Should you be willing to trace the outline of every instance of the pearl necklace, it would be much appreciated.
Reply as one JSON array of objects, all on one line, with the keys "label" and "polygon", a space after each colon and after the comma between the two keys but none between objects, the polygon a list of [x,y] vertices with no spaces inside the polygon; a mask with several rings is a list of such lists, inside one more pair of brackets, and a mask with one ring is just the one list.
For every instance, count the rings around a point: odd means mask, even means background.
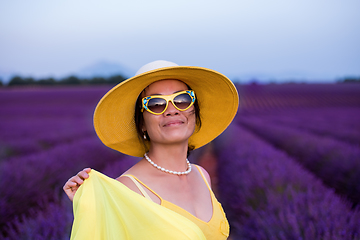
[{"label": "pearl necklace", "polygon": [[187,158],[186,160],[188,167],[186,171],[182,172],[180,172],[168,170],[160,166],[159,166],[152,161],[148,156],[146,152],[144,155],[144,156],[147,161],[156,168],[164,172],[177,175],[186,175],[190,173],[191,171],[191,165]]}]

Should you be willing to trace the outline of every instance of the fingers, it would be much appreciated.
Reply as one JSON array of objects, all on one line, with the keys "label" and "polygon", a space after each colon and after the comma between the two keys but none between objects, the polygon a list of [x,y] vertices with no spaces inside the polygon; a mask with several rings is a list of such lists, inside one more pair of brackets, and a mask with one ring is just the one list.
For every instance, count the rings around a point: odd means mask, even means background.
[{"label": "fingers", "polygon": [[74,196],[77,190],[81,184],[82,184],[83,180],[77,176],[73,176],[67,181],[63,187],[63,189],[66,194],[71,201],[73,201]]},{"label": "fingers", "polygon": [[64,186],[66,189],[70,189],[69,188],[71,189],[79,185],[81,185],[73,179],[75,177],[73,177],[67,181]]},{"label": "fingers", "polygon": [[70,192],[74,190],[72,189],[75,188],[79,186],[83,183],[83,180],[77,176],[74,176],[72,177],[67,181],[63,187],[63,189],[66,193],[67,192],[70,190]]},{"label": "fingers", "polygon": [[77,176],[83,180],[87,179],[89,177],[88,173],[90,173],[91,169],[92,168],[86,168],[84,169],[78,173],[77,173],[76,177]]},{"label": "fingers", "polygon": [[80,185],[83,184],[84,180],[90,177],[88,173],[91,171],[91,168],[86,168],[81,171],[77,173],[78,174],[72,177],[67,181],[63,187],[64,192],[65,192],[71,201],[72,201],[75,194]]},{"label": "fingers", "polygon": [[79,185],[83,184],[85,178],[83,177],[81,177],[77,175],[69,179],[72,183],[75,183],[75,185]]}]

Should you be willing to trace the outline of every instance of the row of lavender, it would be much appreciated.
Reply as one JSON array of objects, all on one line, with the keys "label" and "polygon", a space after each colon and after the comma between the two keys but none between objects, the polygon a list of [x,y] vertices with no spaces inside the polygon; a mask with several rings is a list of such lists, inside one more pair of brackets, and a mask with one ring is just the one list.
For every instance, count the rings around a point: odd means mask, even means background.
[{"label": "row of lavender", "polygon": [[[62,171],[63,169],[58,168],[56,183],[53,187],[37,182],[37,187],[48,190],[42,193],[54,199],[44,199],[37,195],[37,202],[38,206],[33,205],[31,209],[25,209],[27,214],[19,214],[15,219],[11,219],[11,222],[6,225],[0,238],[5,240],[20,239],[48,240],[51,239],[57,240],[62,239],[69,239],[73,219],[72,208],[72,204],[65,194],[60,194],[62,185],[68,177],[76,174],[68,170],[82,169],[85,166],[91,166],[109,176],[115,178],[135,163],[136,159],[124,156],[118,156],[118,154],[109,154],[108,150],[98,148],[98,144],[85,146],[90,148],[94,147],[94,150],[86,154],[86,160],[73,166],[63,167],[68,171]],[[68,158],[83,157],[74,152],[69,152]],[[25,200],[21,203],[29,207],[29,200]],[[36,183],[32,180],[32,184],[25,184],[33,188]],[[47,176],[48,172],[43,175],[39,175],[40,180]],[[99,159],[106,159],[106,164],[103,162],[99,163]],[[36,196],[30,196],[35,200]],[[36,195],[41,190],[37,190]],[[94,156],[90,155],[95,152]]]},{"label": "row of lavender", "polygon": [[232,227],[232,235],[234,239],[360,239],[360,209],[359,205],[360,179],[360,149],[360,85],[330,85],[290,85],[278,88],[276,85],[270,86],[248,85],[250,86],[238,86],[242,99],[241,110],[231,128],[214,142],[219,163],[219,192]]},{"label": "row of lavender", "polygon": [[97,100],[104,94],[106,89],[95,89],[91,88],[87,89],[68,88],[56,89],[51,88],[47,89],[19,90],[0,91],[0,102],[5,103],[0,105],[1,120],[0,129],[0,159],[3,161],[13,156],[18,156],[30,154],[48,149],[61,143],[68,143],[76,139],[84,138],[95,135],[91,125],[91,115]]},{"label": "row of lavender", "polygon": [[[62,90],[55,89],[14,92],[0,92],[0,100],[8,104],[0,106],[0,111],[2,118],[0,141],[0,191],[6,193],[0,197],[1,209],[6,209],[1,213],[1,220],[6,215],[7,229],[7,236],[11,239],[67,239],[72,218],[70,205],[68,200],[63,198],[61,187],[67,178],[86,166],[90,166],[115,177],[134,161],[116,161],[120,156],[102,146],[93,131],[91,124],[91,115],[98,99],[105,93],[106,89],[90,89],[70,89]],[[252,174],[242,180],[244,185],[248,181],[258,182],[262,186],[266,186],[261,179],[261,174],[266,174],[267,170],[261,167],[257,169],[252,165]],[[240,96],[243,103],[255,96],[267,94],[272,97],[281,96],[285,99],[290,97],[278,92],[267,93],[257,87],[252,93]],[[238,224],[243,218],[236,210],[227,207],[233,229],[237,232]],[[318,234],[321,229],[333,226],[325,221],[322,228],[315,224],[306,236],[315,236],[314,230]],[[268,104],[269,98],[265,98],[257,104],[272,107],[281,105],[282,100]],[[227,195],[226,188],[219,187],[224,190],[222,196],[226,206],[231,206],[227,203],[231,198],[231,194]],[[253,157],[261,159],[265,157],[259,152],[248,152],[249,162]],[[358,221],[357,215],[344,215],[349,217],[348,223],[352,226]],[[257,194],[253,201],[261,201],[263,194],[261,188],[255,188]],[[352,236],[346,234],[359,234],[350,227],[344,230],[343,236]],[[258,221],[254,216],[258,213],[255,208],[254,215],[247,218],[248,223]],[[229,182],[226,186],[233,187],[233,191],[244,191],[237,186],[230,185],[237,182]],[[253,144],[260,144],[258,149],[266,149],[264,142],[257,140]],[[280,206],[269,204],[266,208],[278,211]],[[335,225],[344,223],[335,217],[330,217]],[[292,129],[297,125],[290,120],[286,120],[287,124]],[[255,236],[272,236],[272,232],[265,232]],[[223,180],[226,172],[220,171],[219,177]],[[280,225],[278,230],[286,231],[286,225]],[[343,114],[328,119],[334,122]],[[281,117],[277,118],[273,117],[269,121],[281,121]],[[98,160],[106,158],[110,165]],[[316,200],[306,199],[315,203],[310,203],[317,207]],[[287,192],[276,187],[279,193]],[[253,114],[249,114],[243,119],[250,118]],[[339,124],[350,121],[339,120]],[[295,187],[304,185],[292,183]],[[324,102],[320,96],[321,103],[325,104],[328,98]],[[359,126],[355,123],[344,125]],[[292,106],[297,104],[293,98]],[[301,93],[297,99],[303,99]],[[261,117],[268,117],[258,112]],[[331,233],[335,236],[341,236],[336,233]],[[342,89],[339,94],[343,98]],[[307,129],[313,132],[317,129]],[[255,177],[254,171],[260,177]],[[279,174],[274,171],[273,176]],[[284,182],[284,177],[279,179]],[[236,205],[236,200],[231,205]],[[335,200],[334,206],[338,206]],[[350,102],[345,99],[345,103]],[[231,157],[236,158],[236,154]],[[319,236],[328,236],[324,234]]]},{"label": "row of lavender", "polygon": [[220,137],[215,140],[214,144],[219,163],[219,184],[219,194],[231,226],[232,239],[360,239],[360,208],[351,209],[351,203],[341,198],[330,189],[324,186],[320,180],[301,167],[295,160],[284,153],[274,148],[239,125],[233,123]]},{"label": "row of lavender", "polygon": [[30,216],[42,209],[46,208],[47,204],[51,202],[58,202],[60,196],[63,195],[62,190],[63,185],[69,177],[74,175],[80,170],[89,166],[99,170],[103,170],[107,164],[117,161],[123,157],[120,154],[110,150],[100,144],[98,139],[94,138],[88,138],[69,144],[62,144],[46,151],[30,155],[14,158],[1,164],[0,169],[0,190],[1,194],[0,203],[0,213],[1,217],[0,224],[5,232],[7,228],[12,227],[12,222],[17,218],[21,216]]},{"label": "row of lavender", "polygon": [[96,136],[91,125],[91,115],[99,98],[105,93],[104,89],[53,89],[4,91],[0,93],[0,101],[7,104],[0,105],[0,109],[2,121],[0,127],[0,193],[0,238],[17,239],[67,239],[72,221],[72,214],[70,201],[63,196],[62,187],[68,178],[85,167],[90,166],[101,171],[109,165],[120,161],[122,165],[117,168],[109,168],[119,174],[133,162],[124,160],[124,156],[103,146]]},{"label": "row of lavender", "polygon": [[283,124],[274,123],[263,117],[246,116],[246,117],[239,116],[237,121],[242,125],[267,141],[274,146],[280,149],[290,155],[306,168],[312,172],[324,182],[328,186],[336,190],[336,192],[348,198],[356,205],[360,203],[360,147],[343,142],[328,136],[317,135],[305,130],[287,126]]},{"label": "row of lavender", "polygon": [[305,107],[310,108],[337,107],[360,107],[360,84],[287,84],[279,85],[275,84],[263,85],[251,84],[253,85],[237,85],[240,96],[240,109],[247,111],[254,112],[255,109],[261,112],[271,111],[275,109],[279,109],[300,108]]},{"label": "row of lavender", "polygon": [[[301,131],[306,131],[319,136],[332,138],[356,146],[360,146],[360,106],[356,107],[329,107],[315,108],[308,108],[286,109],[286,111],[273,110],[270,112],[264,113],[264,112],[255,114],[253,113],[242,113],[241,118],[247,118],[247,116],[257,116],[274,125],[286,126],[297,129]],[[359,106],[360,104],[360,95],[359,97]]]}]

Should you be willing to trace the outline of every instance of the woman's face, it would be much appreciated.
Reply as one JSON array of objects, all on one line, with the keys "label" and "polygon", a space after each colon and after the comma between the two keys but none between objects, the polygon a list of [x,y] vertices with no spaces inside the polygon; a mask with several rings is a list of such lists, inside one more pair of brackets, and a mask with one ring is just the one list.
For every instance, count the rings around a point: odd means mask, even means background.
[{"label": "woman's face", "polygon": [[[192,106],[188,109],[184,111],[177,110],[170,101],[166,110],[163,114],[155,115],[145,110],[143,113],[144,123],[142,131],[147,131],[152,144],[157,143],[167,144],[184,143],[188,144],[188,139],[194,132],[196,124],[196,119],[194,106]],[[150,84],[144,91],[142,97],[153,95],[169,95],[183,90],[187,90],[188,88],[186,84],[177,80],[162,80]]]}]

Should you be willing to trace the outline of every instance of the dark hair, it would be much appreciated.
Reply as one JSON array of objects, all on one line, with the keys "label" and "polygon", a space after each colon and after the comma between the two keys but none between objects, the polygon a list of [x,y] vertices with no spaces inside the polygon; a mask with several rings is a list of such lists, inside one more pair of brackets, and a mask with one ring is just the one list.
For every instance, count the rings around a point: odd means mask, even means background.
[{"label": "dark hair", "polygon": [[[139,95],[136,102],[135,107],[135,111],[134,118],[137,132],[140,140],[143,144],[146,152],[148,151],[146,143],[146,142],[151,140],[147,132],[143,132],[142,129],[144,123],[144,119],[141,111],[142,107],[141,99],[142,101],[142,93],[146,90],[144,89]],[[199,102],[197,98],[194,103],[195,114],[196,118],[196,127],[195,131],[198,131],[201,127],[201,122],[200,111]],[[190,152],[195,149],[195,146],[191,145],[188,146],[187,156],[189,156]],[[189,90],[193,90],[192,89],[186,84]],[[144,139],[144,134],[146,137],[146,139]]]}]

